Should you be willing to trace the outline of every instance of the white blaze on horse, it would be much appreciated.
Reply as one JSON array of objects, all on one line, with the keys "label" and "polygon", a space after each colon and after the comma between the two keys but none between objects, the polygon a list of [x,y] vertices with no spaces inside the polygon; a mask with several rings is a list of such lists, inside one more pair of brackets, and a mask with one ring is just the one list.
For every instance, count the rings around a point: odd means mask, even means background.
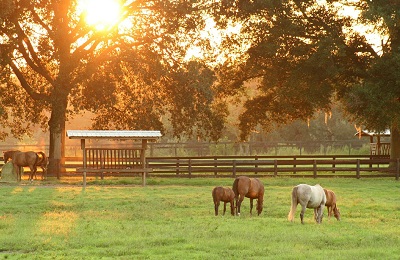
[{"label": "white blaze on horse", "polygon": [[38,152],[38,153],[31,151],[26,152],[22,152],[17,150],[7,151],[3,152],[4,163],[7,163],[11,158],[12,163],[17,175],[17,180],[21,182],[21,167],[30,167],[30,174],[29,179],[33,181],[33,176],[36,176],[37,166],[41,166],[43,170],[42,178],[45,173],[47,165],[47,158],[43,152]]},{"label": "white blaze on horse", "polygon": [[291,207],[290,211],[288,215],[288,220],[292,222],[294,220],[294,216],[296,211],[297,205],[300,204],[302,208],[300,215],[301,223],[304,224],[304,216],[306,208],[310,208],[315,209],[315,215],[314,217],[317,223],[322,223],[323,213],[326,201],[326,197],[325,193],[323,189],[319,184],[312,186],[305,184],[301,184],[296,186],[292,190],[292,195]]}]

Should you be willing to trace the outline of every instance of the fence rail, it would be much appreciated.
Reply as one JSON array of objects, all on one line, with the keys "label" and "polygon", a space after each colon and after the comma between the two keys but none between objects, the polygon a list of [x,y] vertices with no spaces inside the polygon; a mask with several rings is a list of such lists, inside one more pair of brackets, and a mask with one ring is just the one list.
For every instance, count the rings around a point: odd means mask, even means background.
[{"label": "fence rail", "polygon": [[[306,177],[316,178],[319,177],[349,177],[353,178],[370,177],[395,177],[398,181],[400,164],[398,159],[389,159],[381,156],[361,155],[352,156],[348,155],[318,155],[310,156],[305,155],[301,156],[215,156],[193,157],[146,157],[146,168],[152,168],[153,172],[148,174],[149,177],[153,176],[158,177],[185,177],[189,178],[200,177],[234,177],[237,175],[260,176],[273,176]],[[82,173],[77,173],[76,169],[82,167],[82,157],[67,157],[63,165],[65,171],[61,176],[78,176]],[[125,175],[116,173],[116,177]],[[91,175],[98,175],[95,172]],[[389,164],[394,167],[389,168]],[[30,172],[27,168],[25,172]]]},{"label": "fence rail", "polygon": [[[147,158],[148,167],[153,168],[153,173],[150,175],[165,176],[180,176],[197,177],[213,175],[217,177],[234,177],[239,174],[244,175],[272,176],[313,177],[321,176],[330,177],[334,176],[343,177],[375,177],[382,176],[399,178],[399,160],[392,160],[382,157],[377,156],[373,157],[369,156],[324,156],[243,156],[237,157],[231,156],[197,157],[153,157]],[[388,167],[390,163],[395,164],[395,169],[390,171]]]},{"label": "fence rail", "polygon": [[[351,155],[358,154],[362,154],[370,151],[368,139],[363,139],[353,138],[355,139],[328,141],[302,141],[266,142],[259,141],[247,142],[234,142],[230,141],[222,142],[148,142],[148,154],[153,157],[166,156],[219,156],[236,155],[251,156],[263,154],[264,155],[273,155],[273,156],[290,154],[294,155],[313,154],[346,154]],[[4,151],[6,150],[37,151],[44,151],[48,155],[49,145],[7,145],[1,144],[0,149]],[[133,142],[119,142],[105,143],[96,141],[96,143],[88,142],[87,148],[94,144],[96,148],[100,147],[107,148],[131,148]],[[68,140],[71,145],[65,145],[65,152],[66,156],[82,156],[82,150],[78,143]]]}]

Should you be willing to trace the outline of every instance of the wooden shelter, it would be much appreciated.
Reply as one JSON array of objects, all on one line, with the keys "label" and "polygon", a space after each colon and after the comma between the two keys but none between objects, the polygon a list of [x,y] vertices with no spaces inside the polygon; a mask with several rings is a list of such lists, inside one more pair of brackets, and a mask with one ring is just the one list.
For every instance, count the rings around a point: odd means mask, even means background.
[{"label": "wooden shelter", "polygon": [[383,132],[373,132],[365,130],[360,130],[354,135],[361,137],[369,137],[370,141],[370,155],[374,156],[375,155],[382,156],[386,156],[390,157],[390,142],[382,142],[381,138],[384,137],[390,137],[390,130],[387,130]]},{"label": "wooden shelter", "polygon": [[[77,172],[83,172],[83,185],[86,186],[86,177],[87,173],[101,173],[103,178],[103,173],[142,173],[143,187],[146,182],[146,173],[152,171],[152,169],[146,168],[146,151],[148,141],[154,141],[161,137],[161,131],[127,130],[67,130],[66,136],[70,139],[81,139],[81,148],[83,152],[83,167],[78,169]],[[139,143],[134,142],[131,147],[125,148],[108,148],[94,147],[86,148],[86,139],[103,140],[128,140],[139,141]]]}]

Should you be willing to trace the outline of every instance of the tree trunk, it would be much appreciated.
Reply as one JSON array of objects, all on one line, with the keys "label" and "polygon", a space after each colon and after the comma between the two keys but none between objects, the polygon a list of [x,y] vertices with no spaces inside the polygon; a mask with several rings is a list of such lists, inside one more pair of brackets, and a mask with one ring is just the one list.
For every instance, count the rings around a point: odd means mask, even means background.
[{"label": "tree trunk", "polygon": [[[390,145],[391,148],[390,153],[390,159],[396,159],[400,158],[400,131],[398,125],[394,123],[391,128],[391,132]],[[394,170],[396,166],[396,162],[392,162],[389,167]]]},{"label": "tree trunk", "polygon": [[63,166],[65,155],[65,123],[67,103],[67,97],[61,98],[59,96],[53,104],[53,108],[51,113],[51,117],[49,121],[50,138],[49,159],[48,174],[52,176],[57,176],[58,180],[61,176],[61,173],[65,171]]}]

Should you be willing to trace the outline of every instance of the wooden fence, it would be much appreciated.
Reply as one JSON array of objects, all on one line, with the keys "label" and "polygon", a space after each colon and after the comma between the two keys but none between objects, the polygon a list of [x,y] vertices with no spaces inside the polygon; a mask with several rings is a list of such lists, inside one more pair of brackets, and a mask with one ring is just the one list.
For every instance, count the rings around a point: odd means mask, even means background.
[{"label": "wooden fence", "polygon": [[[365,177],[394,177],[399,178],[399,160],[391,160],[387,158],[380,157],[360,156],[336,156],[242,156],[238,157],[232,156],[188,157],[153,157],[147,158],[148,167],[154,169],[151,175],[162,176],[195,177],[202,177],[212,175],[216,177],[235,177],[236,175],[261,176],[279,176],[302,177],[352,177],[356,178]],[[396,165],[394,170],[389,171],[388,167],[390,162]]]},{"label": "wooden fence", "polygon": [[[323,155],[317,156],[215,156],[193,157],[146,157],[146,168],[151,168],[154,170],[147,176],[164,177],[184,177],[188,178],[201,177],[234,177],[238,175],[257,176],[268,176],[309,177],[313,178],[322,177],[348,177],[352,178],[371,177],[395,177],[397,181],[399,178],[400,164],[398,159],[393,160],[379,156],[361,155],[352,156],[346,155]],[[76,169],[82,167],[82,157],[67,157],[63,165],[65,171],[61,176],[79,176],[82,174],[76,172]],[[124,174],[114,173],[113,176],[124,176]],[[88,175],[97,176],[99,173],[88,173]],[[395,166],[389,170],[389,163]],[[30,170],[26,168],[26,173]]]}]

